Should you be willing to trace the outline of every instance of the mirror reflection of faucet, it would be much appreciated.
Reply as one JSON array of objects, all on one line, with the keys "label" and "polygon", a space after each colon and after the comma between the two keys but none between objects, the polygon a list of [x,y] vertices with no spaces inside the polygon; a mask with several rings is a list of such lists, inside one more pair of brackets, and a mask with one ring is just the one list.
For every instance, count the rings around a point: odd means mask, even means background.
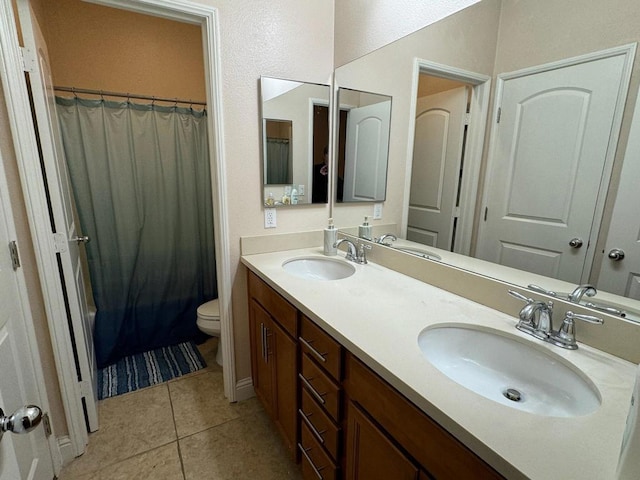
[{"label": "mirror reflection of faucet", "polygon": [[601,302],[586,301],[582,302],[584,296],[591,297],[589,298],[597,296],[597,291],[596,287],[590,284],[583,284],[579,285],[570,293],[563,293],[551,291],[534,284],[529,284],[527,288],[536,292],[544,294],[553,297],[569,301],[578,304],[606,313],[624,318],[626,316],[626,312]]},{"label": "mirror reflection of faucet", "polygon": [[366,258],[366,250],[371,250],[372,246],[362,242],[358,241],[356,246],[351,240],[347,239],[339,239],[334,245],[335,248],[337,248],[343,243],[347,243],[347,252],[344,259],[352,261],[359,264],[367,264],[368,262]]}]

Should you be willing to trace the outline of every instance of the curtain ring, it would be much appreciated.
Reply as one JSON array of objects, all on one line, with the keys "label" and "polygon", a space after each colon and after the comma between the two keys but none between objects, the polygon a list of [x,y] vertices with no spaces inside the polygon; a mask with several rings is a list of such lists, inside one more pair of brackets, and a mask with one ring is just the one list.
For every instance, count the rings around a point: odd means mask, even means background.
[{"label": "curtain ring", "polygon": [[77,100],[78,99],[77,94],[75,87],[72,87],[72,92],[74,96],[74,98]]},{"label": "curtain ring", "polygon": [[151,106],[154,107],[155,105],[155,101],[156,97],[154,96],[152,96],[152,101]]},{"label": "curtain ring", "polygon": [[174,108],[177,108],[178,107],[177,102],[178,104],[178,99],[176,96],[174,99]]},{"label": "curtain ring", "polygon": [[127,98],[127,103],[131,103],[130,93],[128,92],[127,91],[126,100]]},{"label": "curtain ring", "polygon": [[104,97],[103,92],[104,91],[100,90],[100,93],[101,101],[105,102],[103,101],[105,101]]}]

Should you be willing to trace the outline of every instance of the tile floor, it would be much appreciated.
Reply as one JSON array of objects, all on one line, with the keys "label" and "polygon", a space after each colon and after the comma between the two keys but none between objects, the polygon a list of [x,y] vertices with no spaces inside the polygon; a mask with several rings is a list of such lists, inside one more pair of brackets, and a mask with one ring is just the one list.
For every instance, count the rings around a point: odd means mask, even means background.
[{"label": "tile floor", "polygon": [[206,369],[170,381],[166,383],[108,399],[99,402],[100,430],[90,435],[87,451],[62,470],[59,480],[130,480],[206,480],[258,479],[263,480],[302,479],[298,468],[289,457],[273,425],[256,398],[230,405],[224,397],[222,371],[215,361],[216,338],[198,346],[208,365]]}]

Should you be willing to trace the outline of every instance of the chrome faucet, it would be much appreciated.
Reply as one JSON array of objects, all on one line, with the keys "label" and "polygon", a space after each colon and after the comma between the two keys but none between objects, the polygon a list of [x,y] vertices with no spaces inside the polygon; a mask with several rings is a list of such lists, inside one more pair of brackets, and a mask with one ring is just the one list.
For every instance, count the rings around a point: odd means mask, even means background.
[{"label": "chrome faucet", "polygon": [[384,241],[389,237],[392,241],[396,241],[397,239],[396,235],[389,233],[387,233],[382,235],[374,240],[375,242],[376,243],[387,246],[391,246],[391,243]]},{"label": "chrome faucet", "polygon": [[372,246],[358,241],[357,246],[351,240],[345,239],[339,239],[334,245],[336,248],[343,243],[346,243],[348,249],[346,254],[345,259],[352,261],[359,264],[367,264],[368,262],[366,258],[366,250],[371,250]]},{"label": "chrome faucet", "polygon": [[[553,302],[544,302],[535,300],[527,297],[513,290],[507,292],[512,296],[526,303],[519,313],[519,321],[515,328],[520,330],[561,348],[574,350],[578,348],[575,336],[575,319],[595,324],[604,324],[604,319],[590,315],[576,314],[570,311],[567,312],[561,326],[557,331],[553,330],[552,320]],[[589,291],[588,287],[595,289],[589,285],[584,285],[585,289],[582,295]]]},{"label": "chrome faucet", "polygon": [[343,243],[347,243],[347,251],[345,259],[352,261],[357,262],[357,258],[358,254],[355,244],[351,240],[347,239],[339,239],[334,245],[335,248],[337,248]]},{"label": "chrome faucet", "polygon": [[526,303],[519,313],[520,320],[516,326],[519,330],[546,341],[551,333],[552,329],[552,325],[553,301],[545,302],[537,301],[527,297],[513,290],[509,290],[510,295]]},{"label": "chrome faucet", "polygon": [[596,288],[590,284],[583,284],[576,287],[573,291],[568,297],[569,301],[573,303],[579,303],[584,295],[591,297],[596,296],[597,292]]}]

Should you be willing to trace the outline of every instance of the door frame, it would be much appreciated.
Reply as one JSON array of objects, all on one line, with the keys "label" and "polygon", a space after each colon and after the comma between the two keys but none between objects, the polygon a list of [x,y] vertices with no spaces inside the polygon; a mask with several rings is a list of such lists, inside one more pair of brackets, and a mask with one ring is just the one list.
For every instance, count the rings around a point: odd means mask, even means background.
[{"label": "door frame", "polygon": [[[73,347],[67,320],[61,283],[50,226],[48,205],[24,74],[22,53],[18,40],[11,0],[0,0],[0,67],[13,140],[41,284],[69,434],[69,438],[58,438],[57,448],[64,462],[83,453],[88,441],[83,408],[79,399]],[[177,2],[170,0],[92,0],[97,4],[199,25],[202,29],[206,92],[209,113],[207,117],[209,143],[211,147],[211,166],[217,274],[220,305],[221,335],[220,343],[222,347],[224,388],[225,394],[230,402],[236,401],[237,391],[231,303],[231,267],[229,249],[228,219],[226,209],[226,173],[223,138],[222,97],[222,85],[220,67],[220,39],[218,9],[185,1]]]},{"label": "door frame", "polygon": [[[612,127],[607,148],[603,171],[598,190],[594,212],[594,219],[586,242],[590,249],[587,251],[581,277],[580,283],[588,282],[593,265],[599,232],[601,226],[605,203],[610,183],[614,160],[616,155],[622,122],[634,61],[637,44],[636,42],[576,56],[497,75],[492,122],[492,127],[497,123],[505,82],[509,80],[572,66],[622,55],[625,60],[620,82],[620,86],[614,114],[612,121]],[[496,147],[497,137],[496,128],[491,128],[481,207],[485,208],[487,204],[488,193],[487,188],[494,165],[494,155]],[[478,233],[476,242],[480,241],[483,226],[483,222],[478,222]]]},{"label": "door frame", "polygon": [[411,91],[411,100],[409,111],[408,146],[407,157],[404,194],[402,209],[401,232],[406,232],[408,224],[409,205],[416,117],[419,74],[423,73],[433,76],[462,82],[471,85],[472,91],[469,122],[463,160],[465,168],[460,184],[461,194],[454,252],[467,255],[470,253],[479,185],[479,178],[488,114],[489,100],[491,88],[491,76],[477,73],[422,59],[415,57],[413,68],[413,81]]}]

